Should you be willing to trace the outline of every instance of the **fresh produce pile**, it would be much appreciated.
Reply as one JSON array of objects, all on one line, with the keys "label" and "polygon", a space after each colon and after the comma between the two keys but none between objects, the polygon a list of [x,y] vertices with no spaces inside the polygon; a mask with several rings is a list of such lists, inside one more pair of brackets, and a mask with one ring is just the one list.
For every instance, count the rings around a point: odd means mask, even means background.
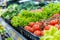
[{"label": "fresh produce pile", "polygon": [[11,40],[13,39],[9,37],[4,40]]},{"label": "fresh produce pile", "polygon": [[9,6],[6,10],[6,11],[3,12],[2,16],[6,19],[10,19],[14,16],[17,15],[20,10],[19,6],[17,4],[13,4]]},{"label": "fresh produce pile", "polygon": [[58,3],[51,3],[46,6],[42,8],[42,12],[41,13],[44,19],[47,19],[54,15],[54,14],[59,13],[60,13],[60,4]]},{"label": "fresh produce pile", "polygon": [[21,26],[25,26],[29,24],[31,22],[41,21],[40,20],[41,16],[40,18],[40,13],[39,12],[35,13],[37,12],[31,12],[26,10],[22,10],[24,11],[20,12],[20,14],[16,16],[13,17],[11,21],[11,24],[16,27]]},{"label": "fresh produce pile", "polygon": [[[60,17],[60,14],[56,14],[52,16],[51,18],[43,22],[37,22],[35,23],[35,22],[30,22],[28,25],[29,25],[24,27],[24,29],[32,33],[34,33],[36,36],[43,36],[44,35],[44,30],[50,30],[50,27],[53,26],[57,28],[60,29],[60,21],[59,22],[60,18],[59,17]],[[58,15],[58,16],[57,15]],[[57,17],[56,16],[57,16]]]},{"label": "fresh produce pile", "polygon": [[34,10],[42,7],[43,5],[44,7],[44,4],[40,4],[39,6],[39,4],[35,5],[35,3],[31,1],[27,2],[25,2],[21,4],[13,4],[9,5],[5,12],[3,12],[2,16],[6,19],[10,19],[16,15],[19,14],[20,11],[23,10]]},{"label": "fresh produce pile", "polygon": [[60,40],[60,29],[59,31],[56,27],[52,26],[51,26],[50,30],[45,30],[44,32],[44,36],[41,37],[40,40]]},{"label": "fresh produce pile", "polygon": [[42,21],[44,18],[44,20],[49,18],[53,15],[57,13],[57,15],[60,11],[59,7],[60,9],[60,4],[59,3],[53,4],[55,3],[51,3],[46,6],[42,8],[42,12],[32,12],[23,10],[19,13],[21,14],[17,14],[19,15],[13,17],[11,21],[12,25],[16,27],[19,26],[25,26],[29,24],[31,22]]},{"label": "fresh produce pile", "polygon": [[36,4],[32,1],[28,1],[26,2],[25,2],[21,4],[20,5],[20,9],[30,10],[34,10],[42,7],[43,5],[44,7],[44,4],[38,5],[40,4]]},{"label": "fresh produce pile", "polygon": [[60,24],[60,14],[54,14],[53,16],[48,19],[43,21],[44,23],[45,21],[44,25],[46,26],[47,25],[56,25],[54,23],[58,24],[56,23]]},{"label": "fresh produce pile", "polygon": [[41,27],[43,24],[43,22],[39,22],[33,23],[35,22],[30,22],[29,25],[24,27],[24,29],[30,32],[35,34],[37,36],[43,36],[43,30],[42,32],[43,27]]},{"label": "fresh produce pile", "polygon": [[41,37],[40,40],[60,40],[59,36],[60,38],[59,34],[60,35],[59,31],[60,33],[60,14],[56,14],[54,15],[49,19],[46,21],[45,22],[45,28],[43,29],[46,29],[42,31],[44,31],[44,36]]},{"label": "fresh produce pile", "polygon": [[1,24],[0,27],[0,34],[4,34],[5,32],[5,30],[3,26]]}]

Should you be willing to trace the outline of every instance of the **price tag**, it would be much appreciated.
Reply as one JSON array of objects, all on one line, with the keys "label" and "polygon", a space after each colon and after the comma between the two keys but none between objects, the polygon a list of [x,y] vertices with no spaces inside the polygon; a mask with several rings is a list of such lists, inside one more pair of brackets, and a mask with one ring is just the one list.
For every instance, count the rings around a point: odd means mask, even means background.
[{"label": "price tag", "polygon": [[17,39],[18,40],[22,40],[19,36]]},{"label": "price tag", "polygon": [[14,38],[16,34],[13,30],[10,30],[11,37],[13,37]]}]

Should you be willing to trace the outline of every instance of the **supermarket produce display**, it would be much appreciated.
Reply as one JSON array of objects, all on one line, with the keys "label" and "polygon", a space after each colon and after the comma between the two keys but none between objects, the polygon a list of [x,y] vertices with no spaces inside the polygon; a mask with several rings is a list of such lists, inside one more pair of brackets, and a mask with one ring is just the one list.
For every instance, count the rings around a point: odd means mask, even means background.
[{"label": "supermarket produce display", "polygon": [[[12,28],[12,29],[17,31],[16,34],[18,31],[18,35],[20,33],[22,35],[26,38],[28,39],[26,40],[60,40],[59,36],[60,38],[60,32],[59,34],[60,30],[60,3],[56,3],[50,2],[50,3],[43,6],[39,5],[41,6],[37,5],[39,6],[32,6],[35,4],[33,2],[29,3],[26,2],[26,6],[25,4],[18,5],[20,4],[11,4],[11,5],[7,7],[6,11],[4,12],[3,13],[1,16],[5,21],[7,24],[11,26],[10,27],[8,26],[8,28],[6,29]],[[8,37],[7,40],[11,38],[9,37]],[[12,7],[12,5],[13,5],[13,6]],[[24,40],[24,39],[23,38],[23,40]]]}]

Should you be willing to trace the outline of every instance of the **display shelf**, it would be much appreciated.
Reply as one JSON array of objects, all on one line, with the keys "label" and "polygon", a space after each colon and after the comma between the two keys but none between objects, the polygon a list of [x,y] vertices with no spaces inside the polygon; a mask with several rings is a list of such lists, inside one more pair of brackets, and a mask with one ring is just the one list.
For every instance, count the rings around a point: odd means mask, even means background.
[{"label": "display shelf", "polygon": [[2,40],[1,35],[0,36],[0,40]]},{"label": "display shelf", "polygon": [[0,17],[0,22],[4,27],[6,30],[6,31],[13,40],[28,40],[16,31],[9,25],[1,18]]}]

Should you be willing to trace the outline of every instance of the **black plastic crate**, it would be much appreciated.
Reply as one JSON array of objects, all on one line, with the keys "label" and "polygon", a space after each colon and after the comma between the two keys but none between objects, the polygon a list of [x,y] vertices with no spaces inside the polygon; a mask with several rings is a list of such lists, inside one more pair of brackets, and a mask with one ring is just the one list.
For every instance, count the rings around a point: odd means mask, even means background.
[{"label": "black plastic crate", "polygon": [[23,32],[23,35],[32,39],[33,40],[40,40],[40,37],[36,36],[28,31],[24,30],[24,28],[23,27],[19,27],[18,29],[22,34]]},{"label": "black plastic crate", "polygon": [[10,20],[5,19],[3,16],[1,16],[4,20],[6,22],[9,24],[10,24]]},{"label": "black plastic crate", "polygon": [[24,28],[22,27],[17,27],[19,28],[12,27],[25,37],[29,39],[30,40],[40,40],[40,37],[36,36],[32,33],[28,31],[24,30]]}]

